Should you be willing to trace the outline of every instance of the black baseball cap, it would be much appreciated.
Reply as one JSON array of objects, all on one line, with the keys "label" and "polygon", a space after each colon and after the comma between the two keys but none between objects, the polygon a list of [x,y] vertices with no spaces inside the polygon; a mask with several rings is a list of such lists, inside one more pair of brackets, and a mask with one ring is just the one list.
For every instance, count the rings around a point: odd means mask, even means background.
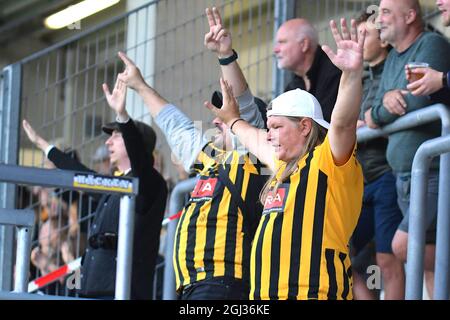
[{"label": "black baseball cap", "polygon": [[[154,130],[148,125],[142,122],[130,119],[130,121],[134,121],[134,123],[141,134],[144,142],[144,144],[146,147],[146,151],[153,152],[156,142],[156,134]],[[111,135],[114,130],[121,132],[120,128],[119,123],[115,122],[111,122],[102,126],[102,131],[109,135]]]}]

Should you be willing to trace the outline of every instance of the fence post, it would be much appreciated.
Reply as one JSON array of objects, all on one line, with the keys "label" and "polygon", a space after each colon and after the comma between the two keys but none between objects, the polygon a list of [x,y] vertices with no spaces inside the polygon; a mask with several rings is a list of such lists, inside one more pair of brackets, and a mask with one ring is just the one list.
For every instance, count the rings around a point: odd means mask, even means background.
[{"label": "fence post", "polygon": [[411,188],[410,197],[408,242],[407,255],[406,284],[406,299],[417,300],[422,298],[424,257],[425,241],[425,226],[426,202],[427,182],[429,166],[432,159],[436,156],[450,151],[450,136],[448,135],[443,137],[437,138],[424,142],[417,151],[413,161],[411,180]]},{"label": "fence post", "polygon": [[27,292],[28,282],[28,276],[30,260],[31,240],[32,229],[34,225],[35,217],[34,211],[30,209],[26,210],[0,209],[0,225],[16,227],[18,228],[16,259],[14,283],[14,291],[19,292]]},{"label": "fence post", "polygon": [[115,300],[130,300],[131,278],[132,269],[133,249],[134,232],[135,210],[135,197],[126,196],[122,196],[120,203],[120,214],[118,238],[117,267],[116,272],[115,295]]},{"label": "fence post", "polygon": [[[282,24],[295,16],[295,10],[296,6],[294,0],[275,0],[274,15],[274,26],[273,35],[274,41],[276,41],[276,37],[277,31]],[[272,92],[272,99],[284,92],[285,85],[288,77],[290,73],[278,68],[276,59],[274,57],[273,61]]]},{"label": "fence post", "polygon": [[[3,68],[0,81],[0,163],[13,164],[17,164],[18,159],[19,139],[19,123],[21,91],[21,64],[17,63]],[[11,290],[12,286],[14,257],[14,226],[0,226],[0,290]],[[0,183],[0,208],[11,209],[15,208],[16,196],[16,188],[13,184]]]},{"label": "fence post", "polygon": [[[436,245],[434,291],[433,299],[437,300],[448,300],[450,292],[449,288],[450,258],[450,231],[450,188],[449,184],[450,178],[450,153],[445,153],[440,156],[439,186],[438,201],[438,208],[436,239]],[[441,108],[442,130],[442,136],[450,135],[450,112],[448,108]]]},{"label": "fence post", "polygon": [[[14,292],[28,292],[28,276],[30,261],[31,247],[31,243],[32,227],[24,226],[20,226],[18,229],[17,245],[16,258],[16,262],[14,288]],[[34,221],[34,213],[32,213],[33,223]]]}]

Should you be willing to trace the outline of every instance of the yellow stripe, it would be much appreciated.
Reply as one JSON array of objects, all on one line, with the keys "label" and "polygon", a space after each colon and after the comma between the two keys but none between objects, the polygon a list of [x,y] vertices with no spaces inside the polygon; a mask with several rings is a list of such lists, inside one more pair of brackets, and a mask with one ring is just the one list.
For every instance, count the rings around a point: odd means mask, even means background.
[{"label": "yellow stripe", "polygon": [[[199,212],[199,216],[196,223],[196,242],[194,252],[194,268],[197,270],[204,267],[204,248],[206,241],[206,236],[207,232],[206,226],[208,218],[208,215],[210,211],[211,201],[207,201],[200,209]],[[206,276],[206,272],[197,272],[197,277],[196,281],[204,280]]]},{"label": "yellow stripe", "polygon": [[[250,269],[250,299],[254,299],[254,291],[256,284],[256,268],[255,269],[256,261],[256,244],[260,236],[262,225],[263,227],[263,217],[261,217],[254,237],[253,244],[251,247]],[[258,281],[260,281],[260,279],[257,280]]]},{"label": "yellow stripe", "polygon": [[[229,209],[230,205],[231,197],[230,191],[224,185],[224,191],[219,207],[219,211],[217,217],[216,233],[215,237],[214,254],[214,276],[221,276],[225,275],[224,264],[226,243],[228,219]],[[229,177],[232,183],[236,182],[237,167],[234,156],[237,154],[233,153],[231,156],[233,157],[229,175]]]},{"label": "yellow stripe", "polygon": [[[286,201],[285,210],[283,214],[283,222],[281,236],[280,263],[280,267],[278,288],[279,298],[285,297],[286,299],[288,295],[288,290],[290,266],[290,259],[292,243],[293,212],[295,207],[295,199],[296,195],[295,192],[289,192]],[[291,180],[290,189],[295,190],[299,183],[299,175],[292,175]]]},{"label": "yellow stripe", "polygon": [[[237,278],[242,278],[243,246],[243,215],[240,209],[238,211],[238,215],[236,235],[235,267],[235,274]],[[241,196],[244,200],[246,199],[248,184],[249,184],[250,174],[248,170],[243,170],[243,176]],[[248,157],[246,156],[244,161],[248,161]],[[255,213],[258,214],[260,213]]]},{"label": "yellow stripe", "polygon": [[185,212],[186,216],[181,226],[179,226],[181,229],[181,235],[179,243],[180,243],[178,254],[178,262],[180,266],[181,272],[184,279],[184,284],[187,284],[191,282],[187,268],[186,263],[186,256],[187,234],[187,229],[193,212],[196,206],[194,205],[193,205],[188,208],[189,209]]},{"label": "yellow stripe", "polygon": [[114,187],[98,186],[94,186],[87,184],[83,184],[75,182],[74,181],[73,186],[76,187],[83,188],[91,190],[113,191],[115,192],[130,193],[132,192],[132,186],[131,186],[127,188]]},{"label": "yellow stripe", "polygon": [[240,209],[237,211],[239,211],[237,223],[238,223],[238,227],[236,231],[236,239],[235,262],[235,274],[236,278],[242,279],[242,272],[243,244],[243,233],[241,232],[242,228],[243,219],[242,214]]}]

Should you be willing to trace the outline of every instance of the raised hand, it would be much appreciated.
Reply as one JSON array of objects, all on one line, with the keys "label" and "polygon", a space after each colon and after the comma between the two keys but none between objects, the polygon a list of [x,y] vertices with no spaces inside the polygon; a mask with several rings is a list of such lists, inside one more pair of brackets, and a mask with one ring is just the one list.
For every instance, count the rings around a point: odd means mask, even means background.
[{"label": "raised hand", "polygon": [[127,113],[125,107],[126,95],[126,91],[127,87],[124,82],[117,78],[112,94],[105,82],[102,87],[107,101],[109,105],[116,113],[120,117],[126,117]]},{"label": "raised hand", "polygon": [[137,91],[142,88],[146,86],[145,80],[144,80],[140,70],[130,58],[123,52],[119,52],[118,55],[125,65],[125,69],[123,72],[118,74],[118,79],[124,83],[128,87],[132,89]]},{"label": "raised hand", "polygon": [[238,103],[233,95],[233,91],[231,86],[222,78],[220,78],[220,82],[223,99],[223,103],[222,108],[218,108],[213,105],[209,102],[205,102],[205,106],[216,116],[220,118],[226,125],[230,126],[232,122],[236,119],[240,117],[239,108]]},{"label": "raised hand", "polygon": [[217,8],[213,6],[212,11],[210,8],[206,8],[206,14],[210,28],[209,32],[205,34],[204,44],[209,50],[218,54],[219,58],[229,57],[233,54],[232,49],[232,42],[230,33],[224,28],[222,24],[222,20],[219,12]]},{"label": "raised hand", "polygon": [[40,149],[44,152],[49,145],[49,143],[48,142],[36,133],[36,132],[26,119],[24,119],[22,123],[23,128],[29,140]]},{"label": "raised hand", "polygon": [[341,18],[341,31],[340,33],[334,20],[330,21],[330,27],[337,46],[337,50],[336,54],[326,45],[322,46],[322,48],[336,67],[345,72],[349,72],[362,71],[363,65],[363,49],[365,37],[365,30],[358,36],[356,25],[356,21],[352,19],[350,33],[347,27],[347,23],[345,18]]}]

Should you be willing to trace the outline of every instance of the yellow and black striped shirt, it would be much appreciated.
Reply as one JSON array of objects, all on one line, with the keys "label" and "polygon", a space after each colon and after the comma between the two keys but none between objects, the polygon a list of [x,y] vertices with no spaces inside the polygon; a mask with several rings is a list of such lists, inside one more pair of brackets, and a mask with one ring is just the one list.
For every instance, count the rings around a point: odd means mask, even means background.
[{"label": "yellow and black striped shirt", "polygon": [[298,163],[298,168],[289,179],[280,185],[276,192],[271,192],[266,199],[262,216],[253,241],[251,256],[251,266],[250,299],[352,299],[352,282],[351,267],[348,249],[348,243],[359,218],[362,203],[363,185],[362,170],[355,157],[355,151],[346,164],[337,167],[334,163],[327,135],[324,142],[313,151],[302,158]]},{"label": "yellow and black striped shirt", "polygon": [[[237,151],[227,152],[217,149],[210,142],[199,155],[195,168],[199,173],[199,179],[188,203],[185,207],[179,220],[174,245],[174,266],[178,290],[185,286],[194,282],[215,277],[226,276],[249,281],[249,271],[251,242],[259,220],[262,207],[259,203],[258,196],[266,178],[260,174],[261,167],[256,159],[252,160],[248,155],[240,155]],[[234,197],[218,177],[218,165],[223,166],[225,172],[240,194],[250,212],[244,216]]]}]

